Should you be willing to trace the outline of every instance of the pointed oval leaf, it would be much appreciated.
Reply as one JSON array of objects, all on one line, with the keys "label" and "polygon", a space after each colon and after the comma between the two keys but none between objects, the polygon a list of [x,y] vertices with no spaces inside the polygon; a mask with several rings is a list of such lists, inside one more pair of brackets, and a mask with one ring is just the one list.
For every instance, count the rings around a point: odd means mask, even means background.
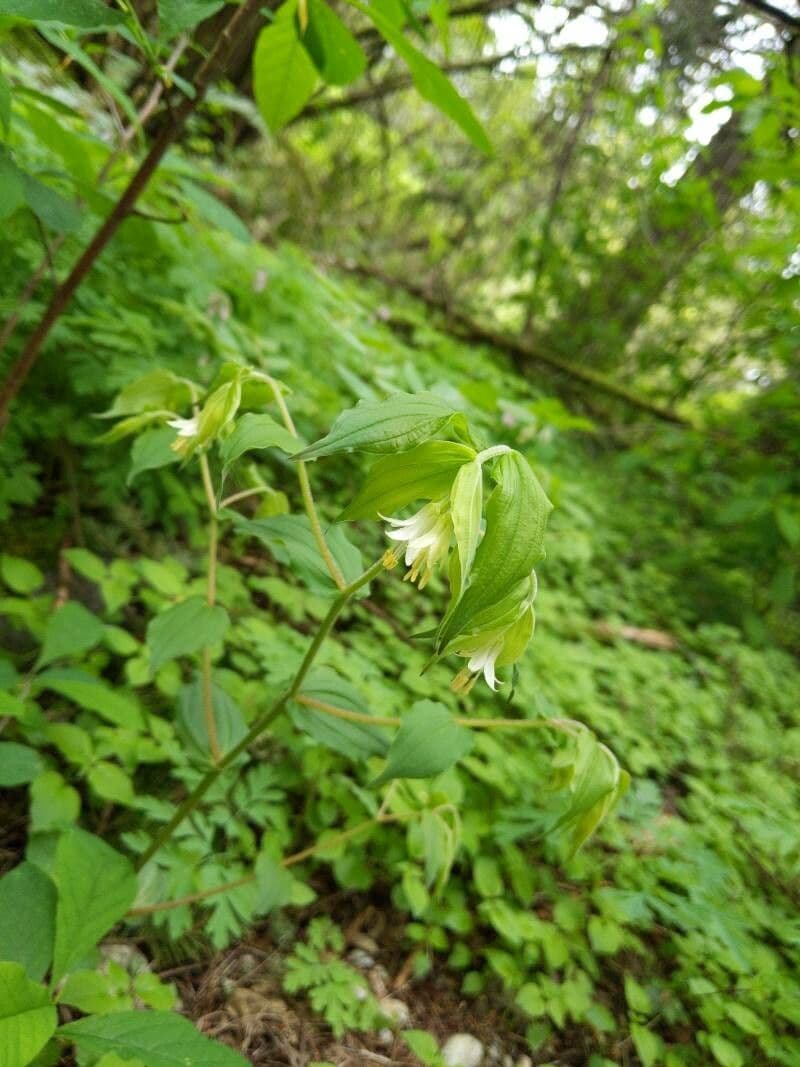
[{"label": "pointed oval leaf", "polygon": [[73,828],[63,834],[57,846],[52,874],[58,892],[53,969],[53,981],[57,981],[81,960],[112,927],[126,914],[136,895],[137,880],[130,861],[99,838],[78,828]]},{"label": "pointed oval leaf", "polygon": [[381,401],[363,401],[339,415],[328,435],[296,455],[295,459],[312,460],[341,452],[360,451],[379,454],[405,451],[441,432],[457,418],[463,419],[447,402],[431,393],[419,393],[415,394],[398,392]]},{"label": "pointed oval leaf", "polygon": [[376,461],[369,471],[365,482],[354,499],[341,514],[340,520],[375,519],[381,515],[393,515],[406,506],[420,499],[433,500],[446,496],[460,467],[474,458],[477,453],[471,447],[454,442],[440,441],[427,441],[407,451],[390,454]]},{"label": "pointed oval leaf", "polygon": [[426,778],[434,776],[449,768],[471,750],[474,739],[471,731],[453,721],[452,715],[444,705],[430,701],[419,701],[403,717],[403,721],[389,749],[386,766],[373,784],[377,786],[395,778]]},{"label": "pointed oval leaf", "polygon": [[203,648],[221,641],[228,629],[230,620],[227,612],[221,607],[208,605],[204,599],[196,595],[171,607],[151,620],[147,628],[146,642],[150,653],[150,667],[153,674],[165,663],[180,656],[192,654]]},{"label": "pointed oval leaf", "polygon": [[318,79],[317,71],[300,39],[295,19],[296,0],[288,0],[278,11],[272,23],[261,30],[253,55],[253,90],[257,105],[268,128],[273,134],[277,132],[299,113],[312,95]]},{"label": "pointed oval leaf", "polygon": [[366,56],[361,46],[340,17],[322,0],[308,0],[309,23],[302,37],[303,43],[321,76],[328,84],[342,86],[351,83],[363,74],[366,67]]},{"label": "pointed oval leaf", "polygon": [[61,1027],[57,1033],[74,1042],[81,1051],[94,1055],[114,1051],[127,1060],[131,1058],[140,1060],[150,1067],[249,1067],[247,1060],[232,1049],[207,1038],[200,1033],[189,1020],[173,1012],[159,1011],[128,1011],[88,1017]]},{"label": "pointed oval leaf", "polygon": [[46,627],[43,645],[36,663],[37,669],[58,659],[80,655],[97,645],[103,637],[104,627],[100,619],[76,601],[69,601],[51,614]]}]

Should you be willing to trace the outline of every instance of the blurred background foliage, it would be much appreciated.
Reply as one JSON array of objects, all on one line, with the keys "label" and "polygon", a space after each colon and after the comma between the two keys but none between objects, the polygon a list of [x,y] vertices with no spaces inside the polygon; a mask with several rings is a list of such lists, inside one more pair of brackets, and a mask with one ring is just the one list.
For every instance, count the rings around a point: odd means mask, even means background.
[{"label": "blurred background foliage", "polygon": [[[252,99],[250,55],[263,15],[241,47],[56,326],[0,440],[0,516],[4,554],[36,562],[51,593],[65,586],[139,641],[147,608],[171,594],[141,568],[151,559],[189,581],[192,547],[201,544],[202,493],[174,466],[130,480],[126,445],[93,447],[99,413],[122,385],[158,365],[209,382],[221,360],[248,361],[290,383],[299,432],[312,441],[355,399],[429,388],[464,408],[479,428],[527,453],[555,505],[537,609],[538,632],[510,699],[520,714],[573,716],[593,727],[635,779],[617,817],[572,861],[537,836],[543,817],[531,798],[545,768],[540,739],[485,738],[443,785],[464,810],[463,845],[442,899],[433,899],[419,871],[419,845],[395,828],[379,828],[359,852],[319,863],[307,878],[323,896],[331,883],[375,898],[403,913],[405,946],[419,948],[417,971],[449,968],[466,994],[503,1003],[512,1030],[541,1064],[578,1051],[570,1062],[739,1065],[800,1062],[798,958],[800,695],[800,383],[798,289],[800,11],[790,3],[595,2],[422,1],[407,6],[407,30],[468,99],[494,145],[487,156],[411,89],[407,71],[359,12],[337,8],[366,52],[366,74],[352,86],[320,88],[280,132],[269,134]],[[135,118],[168,65],[166,98],[185,89],[220,28],[221,4],[197,4],[199,24],[158,22],[154,3],[133,3],[151,53],[127,31],[83,34],[55,23],[38,29],[1,17],[0,104],[0,370],[11,365],[54,288],[112,204],[165,115],[162,98],[142,126]],[[393,583],[331,649],[326,660],[388,714],[441,690],[446,671],[421,678],[409,634],[425,628],[425,603]],[[223,675],[222,686],[247,710],[275,663],[292,660],[320,604],[243,551],[224,561],[222,602],[260,612]],[[277,736],[298,771],[275,771],[273,812],[257,816],[289,838],[289,821],[315,833],[352,816],[355,791],[349,760],[290,732]],[[168,671],[150,687],[114,648],[95,653],[89,669],[135,691],[160,713],[174,704],[181,679]],[[42,623],[11,568],[0,605],[0,642],[21,671],[31,651],[20,618]],[[331,522],[358,486],[358,464],[344,456],[314,472],[324,517]],[[88,827],[134,833],[136,808],[78,781]],[[208,920],[204,952],[239,937],[249,918],[223,896]],[[98,598],[68,554],[82,547],[101,557],[123,592]],[[147,933],[156,960],[193,925],[187,908]],[[157,774],[128,758],[138,797],[164,803]],[[257,471],[297,506],[287,465],[273,455]],[[242,818],[226,830],[227,877],[248,853]],[[85,729],[98,745],[107,727],[84,711]],[[72,782],[69,760],[52,751],[51,766]],[[378,531],[364,528],[364,542],[379,549]],[[192,891],[181,872],[173,892]]]}]

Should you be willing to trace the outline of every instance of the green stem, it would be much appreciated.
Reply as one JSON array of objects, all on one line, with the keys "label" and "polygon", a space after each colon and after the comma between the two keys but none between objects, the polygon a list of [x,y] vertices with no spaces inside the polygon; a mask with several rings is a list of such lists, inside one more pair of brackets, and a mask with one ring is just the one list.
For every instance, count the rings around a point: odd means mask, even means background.
[{"label": "green stem", "polygon": [[[519,719],[501,718],[495,719],[454,716],[453,723],[473,729],[549,729],[574,734],[579,725],[564,719]],[[378,716],[342,708],[336,705],[307,696],[299,696],[296,702],[341,720],[376,726],[397,727],[402,726],[402,718]]]},{"label": "green stem", "polygon": [[[310,485],[306,463],[300,459],[296,464],[299,482],[305,510],[318,548],[330,574],[339,589],[343,590],[347,584],[343,574],[331,552],[324,535],[314,501]],[[273,378],[267,378],[285,426],[293,436],[297,437],[297,431],[279,384]]]},{"label": "green stem", "polygon": [[208,771],[195,788],[178,807],[170,820],[158,831],[147,848],[137,861],[136,868],[141,869],[172,835],[181,822],[197,807],[203,797],[230,765],[258,739],[261,735],[284,710],[288,702],[295,698],[316,656],[342,610],[357,591],[380,574],[385,566],[383,558],[368,568],[362,575],[340,591],[320,625],[292,681],[288,687],[252,725],[243,739],[225,753],[216,765]]},{"label": "green stem", "polygon": [[[214,607],[216,600],[216,579],[219,530],[218,526],[216,500],[207,456],[202,452],[199,457],[203,484],[209,510],[208,539],[207,600],[209,607]],[[209,647],[205,647],[202,652],[201,660],[202,672],[202,692],[204,719],[212,762],[218,765],[222,755],[215,717],[213,699],[211,651]]]}]

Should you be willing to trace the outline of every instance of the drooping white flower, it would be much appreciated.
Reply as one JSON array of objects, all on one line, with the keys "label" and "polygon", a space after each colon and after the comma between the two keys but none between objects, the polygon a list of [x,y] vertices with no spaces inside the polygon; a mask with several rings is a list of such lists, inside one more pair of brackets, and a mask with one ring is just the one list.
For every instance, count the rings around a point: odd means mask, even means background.
[{"label": "drooping white flower", "polygon": [[481,673],[482,673],[487,684],[493,691],[497,690],[499,683],[496,676],[496,663],[503,650],[505,634],[499,636],[491,635],[484,644],[475,649],[470,655],[466,666],[457,674],[452,683],[452,690],[466,694],[471,690]]},{"label": "drooping white flower", "polygon": [[404,578],[413,582],[419,580],[419,588],[423,589],[430,579],[436,566],[446,557],[450,547],[453,531],[448,498],[426,504],[409,519],[396,519],[382,516],[389,524],[386,534],[392,540],[405,545],[404,563],[409,568]]},{"label": "drooping white flower", "polygon": [[191,437],[196,435],[198,431],[198,417],[194,416],[190,418],[177,417],[167,422],[168,426],[176,430],[178,437]]},{"label": "drooping white flower", "polygon": [[[486,629],[456,639],[452,642],[449,650],[466,659],[468,663],[456,675],[450,687],[456,692],[465,695],[470,692],[481,674],[490,688],[495,692],[501,683],[497,679],[496,670],[498,666],[510,666],[520,659],[532,635],[535,622],[533,607],[537,586],[535,573],[532,572],[526,583],[526,588],[519,600],[513,618],[507,619],[508,608],[505,602],[499,602],[494,625],[489,624]],[[497,625],[505,615],[507,621]]]}]

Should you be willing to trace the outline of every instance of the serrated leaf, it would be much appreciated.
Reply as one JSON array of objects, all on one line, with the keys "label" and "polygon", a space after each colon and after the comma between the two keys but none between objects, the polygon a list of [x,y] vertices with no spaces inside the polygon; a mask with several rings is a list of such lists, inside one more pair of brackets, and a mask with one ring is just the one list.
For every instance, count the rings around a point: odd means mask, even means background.
[{"label": "serrated leaf", "polygon": [[181,656],[192,654],[223,639],[229,627],[228,613],[221,607],[208,605],[204,599],[198,596],[189,598],[171,607],[151,620],[147,628],[146,641],[150,654],[150,669],[153,674],[165,663]]},{"label": "serrated leaf", "polygon": [[13,16],[31,21],[56,23],[90,31],[114,28],[125,24],[126,20],[123,14],[108,6],[100,0],[0,0],[0,15]]},{"label": "serrated leaf", "polygon": [[379,454],[405,451],[443,431],[457,419],[463,426],[464,418],[445,401],[430,393],[415,394],[398,392],[381,401],[363,401],[339,415],[329,433],[319,441],[297,454],[294,459],[314,460],[341,452],[360,451]]},{"label": "serrated leaf", "polygon": [[186,180],[180,183],[185,199],[195,208],[198,217],[212,226],[229,234],[236,239],[246,244],[253,240],[245,222],[226,204],[210,191],[193,182]]},{"label": "serrated leaf", "polygon": [[21,964],[3,961],[0,965],[0,1067],[26,1067],[38,1054],[56,1030],[57,1020],[56,1010],[46,988],[30,980]]},{"label": "serrated leaf", "polygon": [[27,746],[13,742],[0,742],[0,788],[10,788],[29,783],[37,777],[42,768],[41,759],[35,750]]},{"label": "serrated leaf", "polygon": [[387,753],[387,765],[372,785],[377,786],[395,778],[426,778],[435,776],[454,764],[471,750],[474,740],[472,732],[453,721],[452,715],[444,705],[430,701],[419,701],[402,717],[402,723]]},{"label": "serrated leaf", "polygon": [[34,864],[24,861],[0,878],[0,959],[20,963],[31,979],[38,980],[44,976],[52,961],[56,902],[56,890],[50,879]]},{"label": "serrated leaf", "polygon": [[456,123],[479,150],[486,154],[491,154],[492,146],[483,127],[476,117],[469,103],[460,95],[446,76],[438,67],[412,45],[397,25],[371,5],[367,6],[356,0],[348,1],[370,19],[387,42],[407,66],[415,86],[420,95]]},{"label": "serrated leaf", "polygon": [[268,414],[246,413],[236,421],[233,431],[220,445],[220,453],[225,473],[230,468],[231,464],[248,451],[261,450],[276,447],[289,454],[294,453],[302,442]]},{"label": "serrated leaf", "polygon": [[[278,561],[294,570],[312,593],[322,596],[336,595],[339,591],[332,579],[318,548],[307,518],[299,515],[280,515],[265,519],[251,520],[237,514],[233,521],[238,532],[258,539],[267,546]],[[349,541],[342,527],[335,526],[324,531],[326,542],[346,581],[353,582],[363,571],[360,551]],[[368,595],[368,587],[364,587],[357,596]]]},{"label": "serrated leaf", "polygon": [[158,469],[180,462],[180,456],[173,450],[172,445],[176,439],[175,429],[165,426],[157,428],[148,430],[143,433],[135,440],[131,449],[131,464],[126,483],[129,487],[137,477],[145,471]]},{"label": "serrated leaf", "polygon": [[[350,722],[327,715],[311,707],[293,703],[290,707],[290,716],[295,726],[322,744],[352,760],[363,760],[374,755],[385,756],[389,746],[388,736],[384,728],[363,723]],[[329,668],[318,668],[310,673],[303,683],[301,695],[336,707],[369,715],[369,709],[356,689]]]},{"label": "serrated leaf", "polygon": [[253,55],[253,89],[256,102],[267,126],[273,134],[277,132],[299,113],[312,95],[318,79],[317,72],[299,37],[295,18],[296,0],[289,0],[280,7],[271,25],[266,26],[259,35]]},{"label": "serrated leaf", "polygon": [[53,969],[53,982],[57,981],[86,956],[96,944],[127,912],[136,896],[137,880],[130,861],[99,838],[78,828],[73,828],[63,834],[57,846],[52,874],[58,892]]},{"label": "serrated leaf", "polygon": [[83,1052],[96,1055],[112,1051],[126,1058],[138,1058],[151,1067],[248,1067],[247,1061],[232,1049],[206,1038],[185,1018],[173,1012],[130,1011],[85,1018],[61,1027],[57,1034],[73,1041]]},{"label": "serrated leaf", "polygon": [[360,519],[375,519],[382,515],[392,515],[417,500],[435,500],[446,496],[460,467],[474,459],[476,452],[470,446],[448,441],[426,441],[407,451],[388,455],[376,461],[370,469],[365,482],[354,499],[341,514],[340,521]]},{"label": "serrated leaf", "polygon": [[319,73],[328,84],[340,86],[347,85],[361,76],[366,68],[366,56],[359,43],[339,16],[322,0],[308,0],[308,25],[302,36],[303,43]]},{"label": "serrated leaf", "polygon": [[49,617],[45,632],[43,645],[36,663],[37,669],[59,659],[81,655],[99,643],[103,636],[104,628],[100,619],[76,601],[68,601]]}]

